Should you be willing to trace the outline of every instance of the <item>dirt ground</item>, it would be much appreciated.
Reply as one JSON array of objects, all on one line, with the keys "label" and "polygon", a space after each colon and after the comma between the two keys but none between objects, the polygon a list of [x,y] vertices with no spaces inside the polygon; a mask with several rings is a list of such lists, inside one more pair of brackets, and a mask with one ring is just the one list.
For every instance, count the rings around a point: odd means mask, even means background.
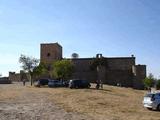
[{"label": "dirt ground", "polygon": [[87,120],[89,119],[90,120],[89,116],[82,114],[74,112],[67,112],[62,108],[57,105],[55,105],[53,101],[52,103],[48,98],[49,95],[45,92],[35,92],[34,89],[39,89],[37,88],[23,87],[21,84],[17,83],[16,84],[6,85],[4,85],[0,84],[0,120]]},{"label": "dirt ground", "polygon": [[160,112],[156,111],[150,111],[144,108],[142,104],[143,97],[146,91],[134,90],[130,88],[126,88],[116,87],[105,85],[103,90],[96,90],[93,83],[91,89],[80,89],[58,88],[50,88],[46,87],[40,88],[31,87],[30,85],[23,87],[21,82],[9,85],[0,85],[0,120],[138,120],[136,119],[143,120],[160,120]]}]

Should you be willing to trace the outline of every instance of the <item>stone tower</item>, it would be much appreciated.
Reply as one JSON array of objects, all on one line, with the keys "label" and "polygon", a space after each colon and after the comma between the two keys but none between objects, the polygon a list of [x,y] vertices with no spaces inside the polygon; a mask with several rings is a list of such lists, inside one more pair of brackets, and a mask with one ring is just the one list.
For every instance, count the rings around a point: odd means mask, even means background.
[{"label": "stone tower", "polygon": [[40,60],[40,62],[48,64],[52,63],[57,60],[61,60],[62,58],[62,46],[57,43],[48,43],[46,44],[41,44]]}]

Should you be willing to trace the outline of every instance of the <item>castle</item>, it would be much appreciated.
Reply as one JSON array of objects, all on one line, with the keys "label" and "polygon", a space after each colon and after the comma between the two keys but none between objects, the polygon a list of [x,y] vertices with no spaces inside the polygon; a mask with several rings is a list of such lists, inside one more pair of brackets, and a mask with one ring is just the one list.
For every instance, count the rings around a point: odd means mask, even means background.
[{"label": "castle", "polygon": [[[114,85],[118,85],[126,87],[131,87],[137,89],[144,89],[143,80],[146,76],[146,65],[136,65],[135,62],[135,58],[133,55],[130,57],[110,57],[112,58],[107,57],[103,57],[102,54],[97,54],[95,58],[68,58],[69,61],[70,59],[73,63],[75,68],[74,71],[74,72],[71,78],[72,80],[73,78],[84,79],[91,81],[89,82],[94,82],[98,79],[103,80],[101,81],[105,84]],[[54,61],[61,60],[63,59],[62,52],[62,47],[60,44],[56,43],[50,43],[46,44],[42,44],[41,43],[40,62],[46,63],[48,65],[48,69],[51,69],[50,66]],[[107,64],[99,66],[97,69],[91,69],[91,66],[94,60],[97,59],[101,59],[99,58],[103,58],[103,61]],[[15,79],[16,75],[15,73],[10,73],[9,75],[9,79]]]}]

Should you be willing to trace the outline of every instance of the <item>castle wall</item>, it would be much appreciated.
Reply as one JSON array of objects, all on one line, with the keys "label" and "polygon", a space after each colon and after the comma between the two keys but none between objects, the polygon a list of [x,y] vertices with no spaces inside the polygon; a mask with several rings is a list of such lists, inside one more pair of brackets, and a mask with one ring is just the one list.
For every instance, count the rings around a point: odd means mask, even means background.
[{"label": "castle wall", "polygon": [[85,79],[90,81],[91,82],[95,82],[97,78],[97,71],[95,70],[91,70],[90,67],[92,59],[93,58],[89,59],[91,58],[87,59],[88,58],[84,59],[71,59],[74,65],[75,70],[74,68],[74,74],[72,76],[73,79]]},{"label": "castle wall", "polygon": [[20,73],[10,72],[9,73],[9,80],[16,82],[20,82],[21,81],[21,77]]},{"label": "castle wall", "polygon": [[133,83],[133,87],[137,89],[144,89],[144,85],[143,80],[145,79],[146,75],[146,65],[134,65],[136,66],[132,66],[133,76],[134,74]]},{"label": "castle wall", "polygon": [[135,57],[121,57],[119,58],[107,58],[108,68],[111,70],[128,70],[132,69],[132,65],[135,65]]},{"label": "castle wall", "polygon": [[133,81],[132,66],[135,65],[135,57],[122,57],[118,58],[107,58],[107,61],[108,65],[106,69],[106,79],[105,83],[112,85],[118,85],[126,87],[132,87],[133,85]]},{"label": "castle wall", "polygon": [[101,67],[97,72],[96,68],[93,72],[90,68],[92,62],[94,58],[74,59],[71,61],[73,62],[75,66],[75,70],[74,77],[77,78],[90,80],[91,82],[95,82],[96,80],[101,79],[103,83],[106,83],[111,85],[115,85],[120,84],[122,86],[128,87],[132,87],[133,85],[133,83],[132,66],[135,65],[135,59],[134,57],[131,57],[127,58],[106,58],[105,60],[107,61],[107,65],[106,67],[102,66]]},{"label": "castle wall", "polygon": [[106,73],[106,79],[105,83],[107,84],[114,85],[118,85],[126,87],[132,87],[133,85],[132,76],[132,72],[129,70],[107,70]]},{"label": "castle wall", "polygon": [[30,79],[30,75],[27,73],[25,73],[21,71],[19,72],[21,73],[9,72],[9,80],[16,82],[19,82],[23,80],[24,79],[26,79],[28,81]]},{"label": "castle wall", "polygon": [[97,72],[95,71],[89,71],[87,72],[74,72],[71,78],[72,79],[82,79],[87,80],[92,83],[95,83],[97,79]]}]

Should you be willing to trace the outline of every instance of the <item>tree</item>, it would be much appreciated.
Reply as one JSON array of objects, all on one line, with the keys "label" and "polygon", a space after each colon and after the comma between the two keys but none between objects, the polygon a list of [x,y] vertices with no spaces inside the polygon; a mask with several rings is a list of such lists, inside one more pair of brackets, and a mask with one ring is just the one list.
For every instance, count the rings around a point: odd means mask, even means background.
[{"label": "tree", "polygon": [[33,83],[32,79],[33,73],[34,68],[38,66],[39,60],[35,58],[30,57],[23,55],[21,55],[19,59],[19,62],[23,65],[20,67],[22,67],[24,71],[28,72],[30,75],[31,85],[31,87]]},{"label": "tree", "polygon": [[47,68],[45,64],[43,63],[41,63],[33,69],[33,75],[37,77],[39,77],[39,76],[44,74],[47,73]]},{"label": "tree", "polygon": [[73,72],[74,66],[72,62],[68,60],[62,60],[58,61],[57,60],[54,64],[53,62],[53,74],[56,78],[64,80],[64,79],[68,79],[70,76],[71,78],[71,76]]},{"label": "tree", "polygon": [[150,89],[154,84],[154,77],[152,73],[151,73],[148,75],[149,76],[144,79],[144,84],[145,88]]},{"label": "tree", "polygon": [[74,59],[80,58],[78,57],[80,56],[76,53],[72,53],[71,57]]}]

